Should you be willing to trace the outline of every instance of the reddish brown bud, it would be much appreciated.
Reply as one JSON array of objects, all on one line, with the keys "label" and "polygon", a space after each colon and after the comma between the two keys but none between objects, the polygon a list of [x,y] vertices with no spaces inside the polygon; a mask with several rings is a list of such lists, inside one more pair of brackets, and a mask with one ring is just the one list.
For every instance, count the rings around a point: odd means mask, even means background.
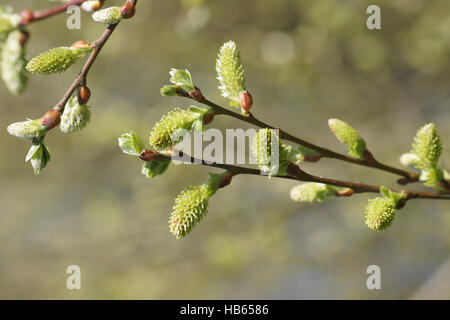
[{"label": "reddish brown bud", "polygon": [[211,124],[214,119],[215,115],[213,111],[211,111],[206,114],[205,115],[203,118],[203,123],[206,125]]},{"label": "reddish brown bud", "polygon": [[198,87],[194,87],[196,88],[188,93],[191,98],[199,102],[203,101],[204,99],[204,97],[201,91]]},{"label": "reddish brown bud", "polygon": [[402,185],[406,185],[411,181],[407,178],[401,178],[397,180],[397,184]]},{"label": "reddish brown bud", "polygon": [[89,88],[85,85],[84,85],[80,87],[77,94],[78,101],[80,105],[86,105],[89,100],[91,96],[91,92]]},{"label": "reddish brown bud", "polygon": [[142,160],[147,162],[150,161],[154,160],[160,156],[159,154],[153,151],[145,149],[145,150],[142,151],[139,157]]},{"label": "reddish brown bud", "polygon": [[90,48],[90,42],[84,41],[85,40],[80,40],[75,42],[70,46],[73,48],[86,49]]},{"label": "reddish brown bud", "polygon": [[240,92],[239,96],[240,104],[243,110],[247,112],[248,111],[250,110],[253,104],[253,100],[252,96],[247,90]]},{"label": "reddish brown bud", "polygon": [[336,195],[336,196],[343,197],[348,197],[353,195],[354,194],[354,190],[353,190],[349,188],[346,189],[340,190],[339,190]]},{"label": "reddish brown bud", "polygon": [[397,209],[402,209],[406,204],[408,200],[407,198],[403,198],[399,200],[396,206]]},{"label": "reddish brown bud", "polygon": [[34,19],[34,13],[33,11],[29,9],[25,9],[20,13],[21,19],[21,24],[23,25],[27,25],[31,23]]},{"label": "reddish brown bud", "polygon": [[19,42],[22,47],[25,45],[29,38],[29,32],[25,31],[21,31],[19,37]]},{"label": "reddish brown bud", "polygon": [[231,173],[227,173],[224,177],[222,177],[221,181],[219,183],[219,188],[222,188],[230,184],[232,180],[232,176]]},{"label": "reddish brown bud", "polygon": [[127,1],[122,7],[120,11],[122,18],[127,19],[132,18],[135,14],[135,4],[131,1]]},{"label": "reddish brown bud", "polygon": [[375,159],[373,155],[370,151],[366,150],[363,153],[363,157],[366,161],[371,163],[375,162]]},{"label": "reddish brown bud", "polygon": [[56,110],[48,110],[41,119],[40,122],[42,126],[46,127],[47,130],[51,130],[52,129],[60,124],[61,120],[60,112]]},{"label": "reddish brown bud", "polygon": [[443,181],[442,179],[439,183],[442,188],[448,191],[450,190],[450,185],[449,181],[443,179]]},{"label": "reddish brown bud", "polygon": [[307,155],[304,157],[304,161],[311,162],[318,162],[322,157],[322,155],[318,154],[309,154],[311,155]]}]

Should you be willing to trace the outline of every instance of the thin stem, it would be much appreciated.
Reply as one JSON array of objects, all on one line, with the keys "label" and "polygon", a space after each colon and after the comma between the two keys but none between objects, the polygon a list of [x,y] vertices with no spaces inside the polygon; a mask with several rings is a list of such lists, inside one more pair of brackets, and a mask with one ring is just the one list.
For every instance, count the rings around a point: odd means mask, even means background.
[{"label": "thin stem", "polygon": [[[316,145],[294,136],[280,129],[279,130],[280,138],[293,142],[318,152],[322,157],[331,158],[367,167],[369,167],[398,175],[404,177],[406,183],[418,181],[419,175],[416,173],[403,170],[383,164],[376,160],[375,159],[371,161],[363,160],[338,153],[331,150]],[[211,107],[217,115],[226,115],[251,124],[261,128],[269,128],[274,129],[274,127],[256,118],[250,113],[246,116],[231,111],[204,98],[197,102],[199,102]],[[183,94],[183,96],[191,98],[188,94]]]},{"label": "thin stem", "polygon": [[83,67],[81,71],[71,86],[60,101],[55,105],[54,109],[59,111],[61,114],[64,110],[65,106],[67,102],[78,87],[78,86],[84,82],[91,68],[103,47],[108,40],[115,29],[119,24],[110,24],[100,38],[90,44],[93,48],[93,49],[88,59]]},{"label": "thin stem", "polygon": [[71,0],[71,1],[61,4],[51,8],[40,10],[34,11],[33,14],[33,18],[31,21],[27,22],[22,22],[22,25],[29,24],[38,21],[43,20],[61,13],[66,11],[70,6],[79,6],[84,2],[88,0]]},{"label": "thin stem", "polygon": [[[65,106],[67,102],[75,91],[80,85],[85,84],[87,76],[91,68],[102,49],[116,28],[120,22],[108,25],[105,31],[100,38],[91,43],[92,51],[81,71],[73,83],[67,91],[61,100],[57,103],[53,109],[59,111],[61,114],[64,110]],[[137,0],[128,0],[135,5],[137,4]],[[80,4],[85,1],[77,0]],[[73,4],[76,1],[69,1]]]},{"label": "thin stem", "polygon": [[[289,175],[283,176],[275,176],[273,177],[304,182],[314,182],[352,189],[356,193],[380,193],[380,186],[371,185],[327,178],[312,175],[302,170],[294,164],[290,163]],[[185,154],[178,150],[173,150],[173,153],[177,153],[181,159],[185,160],[189,163],[196,164],[223,169],[229,171],[234,176],[242,174],[262,176],[261,171],[257,169],[247,168],[234,165],[216,163],[214,162],[209,162],[195,158],[189,155]],[[433,199],[450,200],[450,194],[442,194],[427,192],[422,192],[402,190],[393,190],[391,191],[406,193],[406,200],[415,199]],[[160,157],[171,159],[171,156],[163,154],[159,154]]]}]

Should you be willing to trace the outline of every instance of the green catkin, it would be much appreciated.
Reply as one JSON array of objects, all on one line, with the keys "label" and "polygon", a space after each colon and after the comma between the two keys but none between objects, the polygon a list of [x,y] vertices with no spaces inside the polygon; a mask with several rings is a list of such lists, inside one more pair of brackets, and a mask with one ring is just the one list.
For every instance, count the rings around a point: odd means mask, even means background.
[{"label": "green catkin", "polygon": [[438,160],[442,152],[442,146],[441,142],[440,137],[436,129],[435,124],[431,123],[420,128],[417,133],[414,139],[413,148],[412,153],[416,155],[418,159],[415,164],[416,168],[423,170],[427,170],[436,168]]},{"label": "green catkin", "polygon": [[206,215],[210,198],[216,193],[218,189],[224,186],[220,183],[231,173],[225,172],[220,174],[210,174],[207,182],[199,186],[190,186],[183,190],[175,201],[175,205],[169,220],[169,228],[171,233],[178,239],[183,238],[192,231],[199,222],[201,222]]},{"label": "green catkin", "polygon": [[17,122],[12,124],[7,127],[7,130],[9,134],[19,138],[26,139],[32,139],[41,137],[46,134],[47,130],[40,122],[40,119],[32,120],[28,119],[28,120],[21,122]]},{"label": "green catkin", "polygon": [[25,50],[20,43],[20,31],[14,31],[9,33],[9,34],[1,52],[1,75],[4,82],[7,87],[12,94],[17,95],[22,93],[27,83],[28,75],[25,68],[27,63],[25,56]]},{"label": "green catkin", "polygon": [[169,221],[170,232],[178,239],[182,238],[192,231],[195,226],[206,216],[208,205],[208,201],[211,195],[211,193],[207,184],[199,186],[190,186],[181,192],[181,193],[175,201],[175,205]]},{"label": "green catkin", "polygon": [[328,123],[331,130],[335,135],[337,139],[348,147],[349,154],[353,156],[358,158],[363,159],[363,155],[365,150],[366,150],[366,146],[365,142],[361,137],[357,131],[352,127],[346,123],[338,119],[330,119]]},{"label": "green catkin", "polygon": [[181,130],[185,130],[190,131],[195,121],[199,118],[199,114],[186,110],[175,108],[175,109],[162,117],[155,125],[152,130],[150,134],[149,141],[153,148],[158,151],[162,151],[172,147],[182,140],[182,136],[178,137],[181,139],[176,140],[176,136]]},{"label": "green catkin", "polygon": [[335,196],[338,190],[335,187],[320,183],[314,183],[304,183],[295,187],[291,189],[290,196],[291,194],[291,199],[297,202],[308,203],[318,203],[323,202]]},{"label": "green catkin", "polygon": [[93,20],[100,23],[109,24],[114,24],[119,22],[123,19],[122,18],[120,11],[121,11],[121,7],[110,7],[94,12],[92,15]]},{"label": "green catkin", "polygon": [[391,199],[387,198],[376,198],[370,200],[366,208],[365,213],[365,222],[367,226],[371,229],[379,231],[385,229],[391,225],[395,217],[396,211],[396,206],[395,202]]},{"label": "green catkin", "polygon": [[80,56],[76,49],[69,47],[56,47],[58,48],[53,48],[41,54],[34,58],[28,63],[26,67],[28,71],[32,73],[43,74],[50,74],[64,72],[72,65],[77,61]]},{"label": "green catkin", "polygon": [[240,92],[245,90],[245,86],[244,67],[241,61],[240,53],[234,41],[225,42],[220,49],[216,63],[217,78],[220,82],[219,89],[222,93],[222,96],[231,100],[231,104],[235,106],[240,106],[239,97]]},{"label": "green catkin", "polygon": [[91,119],[92,115],[89,105],[80,105],[76,94],[74,94],[69,100],[66,104],[64,111],[61,118],[60,130],[64,133],[71,133],[79,131],[87,126]]},{"label": "green catkin", "polygon": [[[281,143],[277,134],[271,129],[264,128],[259,130],[253,139],[251,147],[253,155],[259,168],[265,172],[269,172],[270,175],[276,175],[274,174],[282,175],[286,174],[288,163],[287,159],[289,154],[290,149]],[[279,145],[278,152],[278,157],[276,157],[276,153],[272,155],[272,145]],[[272,160],[277,160],[278,160],[278,163],[272,163]]]}]

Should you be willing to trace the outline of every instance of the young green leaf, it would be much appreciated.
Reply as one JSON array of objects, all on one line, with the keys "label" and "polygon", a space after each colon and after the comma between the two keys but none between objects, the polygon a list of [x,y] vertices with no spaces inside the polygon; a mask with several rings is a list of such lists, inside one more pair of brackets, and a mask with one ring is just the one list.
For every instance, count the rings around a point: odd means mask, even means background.
[{"label": "young green leaf", "polygon": [[139,156],[144,148],[144,145],[142,141],[138,135],[133,132],[129,132],[121,135],[118,140],[119,141],[119,145],[122,151],[127,154],[135,156]]}]

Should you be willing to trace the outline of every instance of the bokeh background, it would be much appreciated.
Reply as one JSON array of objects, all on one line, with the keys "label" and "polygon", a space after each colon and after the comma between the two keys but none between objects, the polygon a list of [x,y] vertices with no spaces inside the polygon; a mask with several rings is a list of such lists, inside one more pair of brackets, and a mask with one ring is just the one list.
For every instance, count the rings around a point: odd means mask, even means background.
[{"label": "bokeh background", "polygon": [[[288,195],[295,182],[257,177],[240,176],[211,199],[208,217],[185,239],[176,241],[168,231],[167,221],[177,194],[188,184],[202,184],[207,177],[207,168],[191,166],[174,166],[163,176],[150,181],[140,174],[141,162],[122,153],[117,145],[117,136],[130,129],[145,137],[159,117],[174,106],[187,107],[192,103],[181,98],[163,99],[158,89],[168,82],[169,68],[188,68],[205,95],[224,105],[228,102],[219,96],[214,70],[217,51],[223,42],[232,39],[239,45],[246,68],[248,89],[253,93],[255,115],[306,139],[341,152],[346,152],[327,129],[327,118],[339,117],[357,128],[379,160],[398,166],[399,154],[409,151],[415,131],[425,123],[436,122],[446,147],[442,159],[450,159],[450,2],[446,0],[376,0],[382,11],[382,31],[369,31],[366,27],[366,8],[374,1],[348,0],[168,1],[140,0],[135,18],[122,23],[104,49],[89,75],[94,117],[89,127],[77,134],[63,135],[57,129],[46,138],[53,160],[40,176],[34,176],[31,166],[23,161],[30,144],[8,135],[4,129],[0,137],[0,298],[63,299],[308,299],[450,298],[450,203],[443,201],[413,201],[403,209],[390,229],[379,233],[369,230],[364,223],[364,208],[371,195],[360,195],[347,199],[338,199],[316,206],[307,206],[292,202]],[[76,76],[82,61],[62,75],[32,76],[27,90],[22,97],[14,97],[0,84],[0,127],[27,118],[38,118],[58,101]],[[81,30],[68,30],[65,25],[67,16],[63,15],[31,25],[29,55],[33,56],[51,47],[70,44],[78,39],[95,40],[103,31],[105,26],[95,23],[84,12]],[[395,187],[396,176],[329,160],[303,167],[314,174]],[[80,265],[82,273],[82,290],[69,291],[66,287],[66,267],[73,264]],[[55,4],[47,0],[1,1],[1,5],[11,5],[15,10],[44,8]],[[366,268],[373,264],[381,266],[382,290],[368,290]],[[248,128],[242,123],[219,116],[213,124],[219,128]],[[107,0],[109,5],[122,2]]]}]

